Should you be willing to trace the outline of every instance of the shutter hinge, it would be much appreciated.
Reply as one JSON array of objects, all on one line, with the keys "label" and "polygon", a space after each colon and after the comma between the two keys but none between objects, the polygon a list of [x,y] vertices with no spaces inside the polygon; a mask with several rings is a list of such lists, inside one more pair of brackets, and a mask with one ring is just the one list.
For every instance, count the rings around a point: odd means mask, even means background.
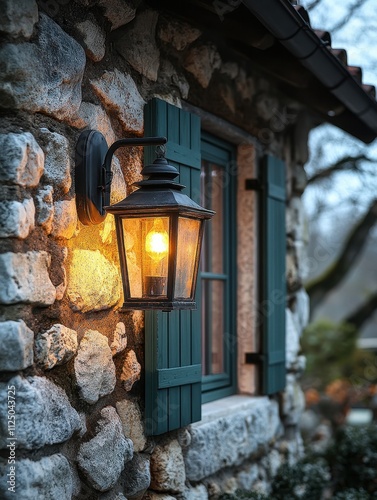
[{"label": "shutter hinge", "polygon": [[264,354],[258,353],[245,353],[245,364],[260,364],[265,361],[266,357]]},{"label": "shutter hinge", "polygon": [[257,179],[246,179],[245,182],[245,190],[249,190],[260,191],[262,190],[262,183]]}]

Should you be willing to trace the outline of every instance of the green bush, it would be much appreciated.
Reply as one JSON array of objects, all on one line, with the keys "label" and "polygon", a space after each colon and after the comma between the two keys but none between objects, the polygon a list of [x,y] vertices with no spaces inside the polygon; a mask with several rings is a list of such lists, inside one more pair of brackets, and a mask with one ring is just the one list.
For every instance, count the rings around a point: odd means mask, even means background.
[{"label": "green bush", "polygon": [[336,433],[334,443],[328,450],[326,454],[326,458],[330,467],[336,491],[342,491],[351,488],[362,488],[370,494],[377,493],[377,425],[356,427],[350,426],[343,427]]},{"label": "green bush", "polygon": [[358,489],[351,488],[338,493],[333,496],[332,498],[336,500],[370,500],[371,496],[363,489],[362,488]]},{"label": "green bush", "polygon": [[278,500],[289,500],[304,499],[316,500],[321,498],[324,489],[329,482],[330,476],[328,467],[324,464],[319,462],[315,463],[308,463],[304,461],[300,461],[292,467],[286,464],[281,467],[274,479],[272,486],[272,494],[270,498]]},{"label": "green bush", "polygon": [[247,500],[251,499],[256,500],[267,500],[272,497],[267,497],[266,495],[256,492],[251,491],[251,492],[244,491],[240,490],[238,490],[233,494],[223,494],[220,498],[219,500]]},{"label": "green bush", "polygon": [[337,379],[348,378],[355,375],[355,371],[360,369],[362,377],[364,367],[361,367],[359,352],[356,344],[358,333],[353,325],[345,324],[337,324],[325,320],[310,323],[303,333],[301,344],[303,352],[306,356],[307,364],[304,379],[309,387],[313,387],[320,390],[325,388],[331,382]]}]

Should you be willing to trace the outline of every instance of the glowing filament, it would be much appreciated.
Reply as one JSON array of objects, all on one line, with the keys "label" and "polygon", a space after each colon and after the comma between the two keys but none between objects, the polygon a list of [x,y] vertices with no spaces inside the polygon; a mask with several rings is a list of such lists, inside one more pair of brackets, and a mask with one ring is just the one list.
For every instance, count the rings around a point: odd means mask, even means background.
[{"label": "glowing filament", "polygon": [[155,263],[159,262],[168,255],[169,247],[169,239],[168,234],[165,229],[162,220],[159,218],[154,220],[153,228],[147,233],[145,243],[145,249],[147,253]]}]

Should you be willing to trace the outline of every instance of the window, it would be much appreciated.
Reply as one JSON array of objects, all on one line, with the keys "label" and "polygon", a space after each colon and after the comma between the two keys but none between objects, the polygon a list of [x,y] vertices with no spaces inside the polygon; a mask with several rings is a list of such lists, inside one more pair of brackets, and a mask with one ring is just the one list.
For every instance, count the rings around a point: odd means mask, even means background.
[{"label": "window", "polygon": [[201,149],[202,163],[200,176],[201,198],[201,205],[216,212],[215,216],[207,226],[205,231],[202,252],[200,272],[200,287],[198,287],[198,305],[202,337],[202,345],[203,403],[235,393],[236,388],[235,364],[236,360],[236,270],[235,266],[236,250],[236,223],[235,202],[236,172],[234,168],[235,162],[235,151],[232,146],[208,134],[202,133]]},{"label": "window", "polygon": [[[201,420],[201,404],[236,393],[236,294],[236,190],[235,147],[201,131],[199,116],[157,99],[153,99],[145,106],[145,136],[164,136],[168,138],[166,157],[180,171],[180,182],[186,186],[185,190],[192,198],[217,212],[205,237],[200,277],[197,290],[198,311],[156,311],[145,311],[145,432],[149,435],[158,435]],[[261,169],[261,218],[260,265],[249,271],[259,273],[261,283],[261,339],[259,352],[249,352],[249,345],[239,351],[239,366],[255,363],[262,382],[261,393],[273,394],[284,389],[285,381],[285,168],[283,161],[266,155]],[[238,196],[244,190],[250,189],[246,172],[239,161],[244,182],[240,182]],[[144,160],[147,165],[154,159],[153,150],[145,149]],[[247,252],[256,251],[252,239]],[[251,334],[251,329],[246,325],[245,337]],[[243,285],[250,288],[248,281]]]}]

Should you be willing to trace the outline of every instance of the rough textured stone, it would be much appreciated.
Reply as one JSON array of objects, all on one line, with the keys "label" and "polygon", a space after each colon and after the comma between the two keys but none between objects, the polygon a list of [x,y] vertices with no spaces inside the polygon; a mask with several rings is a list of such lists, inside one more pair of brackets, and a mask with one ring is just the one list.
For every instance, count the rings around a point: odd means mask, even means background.
[{"label": "rough textured stone", "polygon": [[90,250],[74,249],[69,272],[70,278],[68,283],[67,292],[72,309],[76,311],[89,312],[87,311],[108,309],[118,302],[121,293],[119,272],[116,266],[105,258],[98,250],[94,251]]},{"label": "rough textured stone", "polygon": [[251,101],[255,94],[255,83],[253,78],[248,76],[247,75],[244,69],[240,68],[236,80],[235,79],[237,94],[245,101]]},{"label": "rough textured stone", "polygon": [[62,280],[56,287],[56,300],[62,300],[63,297],[65,293],[68,283],[67,274],[66,269],[64,264],[65,264],[68,254],[68,250],[67,248],[63,248],[63,261],[60,266],[61,271],[63,279]]},{"label": "rough textured stone", "polygon": [[305,408],[305,397],[303,392],[294,374],[287,374],[287,382],[286,387],[283,393],[283,398],[282,413],[285,418],[284,420],[286,425],[298,425],[300,421],[303,412]]},{"label": "rough textured stone", "polygon": [[112,144],[117,139],[112,128],[110,120],[107,114],[101,106],[86,102],[82,102],[78,111],[77,115],[70,124],[78,128],[87,128],[97,130],[103,134],[106,140],[108,145]]},{"label": "rough textured stone", "polygon": [[33,344],[34,336],[33,331],[28,328],[24,321],[20,320],[21,321],[6,321],[0,323],[0,371],[15,371],[25,369],[33,364]]},{"label": "rough textured stone", "polygon": [[297,328],[293,318],[292,312],[288,309],[286,309],[286,366],[289,370],[296,361],[300,348],[300,332]]},{"label": "rough textured stone", "polygon": [[120,377],[123,382],[123,385],[126,391],[131,391],[132,387],[133,387],[134,383],[140,379],[141,371],[141,366],[137,359],[135,352],[131,349],[127,354],[122,370],[121,376]]},{"label": "rough textured stone", "polygon": [[70,162],[70,150],[68,140],[60,134],[51,131],[45,128],[41,128],[41,139],[45,154],[45,165],[44,178],[56,189],[58,189],[65,193],[69,191],[72,182],[70,172],[71,165]]},{"label": "rough textured stone", "polygon": [[168,86],[169,88],[173,85],[178,89],[182,98],[185,99],[188,97],[190,87],[188,81],[182,73],[179,73],[169,60],[165,59],[161,61],[161,64],[159,74],[159,81]]},{"label": "rough textured stone", "polygon": [[101,397],[114,391],[116,381],[115,366],[113,362],[110,347],[109,349],[107,338],[97,331],[92,330],[88,330],[81,341],[77,356],[75,359],[74,364],[76,379],[80,392],[82,398],[89,404],[94,404]]},{"label": "rough textured stone", "polygon": [[253,398],[238,407],[232,412],[229,408],[221,416],[202,423],[194,424],[189,428],[192,438],[191,445],[184,449],[187,479],[194,481],[199,481],[203,478],[209,476],[226,467],[240,464],[245,460],[267,449],[269,444],[281,434],[281,423],[279,417],[279,411],[277,402],[271,401],[265,397]]},{"label": "rough textured stone", "polygon": [[185,487],[185,482],[186,478],[185,471],[185,466],[182,453],[182,450],[177,440],[175,439],[165,444],[161,444],[157,445],[151,457],[151,473],[152,477],[151,484],[151,488],[157,491],[166,491],[174,493],[184,492]]},{"label": "rough textured stone", "polygon": [[124,435],[132,440],[135,452],[140,452],[145,449],[147,441],[144,430],[141,412],[138,404],[130,400],[123,400],[116,403],[116,408],[122,423]]},{"label": "rough textured stone", "polygon": [[76,202],[74,197],[73,199],[60,201],[54,204],[54,217],[52,227],[52,235],[57,238],[69,239],[72,238],[75,233],[77,225],[78,219],[77,217]]},{"label": "rough textured stone", "polygon": [[34,26],[38,20],[38,8],[35,0],[0,0],[0,9],[2,13],[0,20],[0,32],[8,35],[14,38],[20,37],[21,36],[28,39],[32,36]]},{"label": "rough textured stone", "polygon": [[51,259],[50,255],[44,251],[31,251],[26,253],[9,253],[0,254],[0,274],[2,285],[0,288],[0,303],[7,304],[11,304],[23,302],[39,305],[50,305],[55,301],[56,291],[50,280],[48,270]]},{"label": "rough textured stone", "polygon": [[125,468],[122,474],[121,480],[123,488],[121,488],[128,499],[142,499],[144,494],[150,485],[151,480],[150,463],[150,457],[144,454],[136,453],[138,454],[134,454],[133,458],[130,462],[126,463]]},{"label": "rough textured stone", "polygon": [[105,17],[110,21],[111,25],[111,30],[114,30],[128,23],[133,20],[135,16],[136,10],[130,3],[123,0],[99,0],[99,5],[105,8]]},{"label": "rough textured stone", "polygon": [[29,235],[30,231],[34,229],[35,219],[35,210],[34,201],[31,199],[24,199],[23,203],[16,201],[5,202],[7,201],[0,202],[0,238],[15,237],[22,239],[26,238]]},{"label": "rough textured stone", "polygon": [[185,59],[184,64],[185,69],[194,75],[194,76],[203,88],[207,88],[211,79],[213,72],[221,67],[221,59],[215,46],[211,44],[207,44],[191,48]]},{"label": "rough textured stone", "polygon": [[35,140],[31,133],[28,132],[24,133],[18,133],[0,134],[0,181],[8,182],[19,185],[23,187],[33,187],[37,186],[44,170],[44,155],[43,151]]},{"label": "rough textured stone", "polygon": [[16,415],[17,447],[32,450],[56,443],[61,443],[69,439],[75,431],[81,429],[81,423],[79,415],[72,407],[64,391],[46,378],[38,377],[28,377],[27,379],[16,376],[7,382],[0,384],[0,449],[6,448],[7,442],[7,409],[6,402],[8,386],[14,386],[16,395]]},{"label": "rough textured stone", "polygon": [[183,500],[208,500],[208,493],[206,487],[202,484],[200,485],[195,486],[197,487],[191,487],[185,490],[183,494]]},{"label": "rough textured stone", "polygon": [[148,491],[143,498],[143,500],[176,500],[176,497],[174,497],[168,494],[162,494],[151,491]]},{"label": "rough textured stone", "polygon": [[36,361],[46,369],[51,369],[56,365],[60,365],[65,363],[75,355],[77,350],[77,332],[60,324],[55,324],[50,329],[45,332],[38,334],[35,344],[36,354]]},{"label": "rough textured stone", "polygon": [[184,22],[181,22],[175,19],[163,19],[159,26],[158,35],[161,40],[172,45],[176,49],[180,51],[184,50],[189,45],[197,39],[201,35],[201,31],[195,28]]},{"label": "rough textured stone", "polygon": [[7,479],[7,473],[9,473],[9,465],[4,462],[0,464],[0,495],[3,500],[13,500],[16,498],[22,500],[34,500],[38,499],[49,500],[71,500],[73,492],[73,484],[72,473],[67,459],[62,454],[55,454],[36,461],[18,458],[16,462],[16,493],[8,490]]},{"label": "rough textured stone", "polygon": [[98,96],[107,110],[116,114],[122,125],[125,131],[134,132],[141,135],[143,131],[143,111],[145,102],[141,96],[133,79],[127,74],[123,74],[115,68],[115,71],[107,71],[98,79],[89,81],[94,91]]},{"label": "rough textured stone", "polygon": [[88,19],[75,25],[76,28],[83,37],[83,43],[86,54],[91,59],[95,62],[102,60],[105,54],[105,34],[101,28],[95,23],[94,19]]},{"label": "rough textured stone", "polygon": [[53,201],[53,186],[45,186],[44,188],[40,189],[37,193],[35,200],[36,200],[37,214],[37,223],[43,227],[47,233],[47,234],[51,234],[55,209]]},{"label": "rough textured stone", "polygon": [[250,463],[245,465],[237,472],[236,476],[237,485],[239,489],[250,491],[258,478],[258,465],[255,463]]},{"label": "rough textured stone", "polygon": [[295,295],[295,303],[293,307],[292,316],[293,321],[300,335],[305,328],[308,324],[309,320],[310,306],[310,300],[308,295],[305,289],[301,288]]},{"label": "rough textured stone", "polygon": [[119,322],[116,326],[114,333],[113,340],[110,347],[112,352],[113,356],[123,351],[127,346],[127,336],[126,332],[125,325],[123,322]]},{"label": "rough textured stone", "polygon": [[72,38],[68,35],[51,19],[45,15],[41,13],[35,43],[5,44],[0,48],[0,71],[3,77],[0,83],[0,107],[20,109],[31,112],[40,112],[50,115],[59,120],[64,120],[75,114],[80,106],[81,98],[81,84],[86,60],[83,48]]},{"label": "rough textured stone", "polygon": [[96,436],[89,441],[81,444],[77,459],[79,467],[86,477],[89,483],[96,489],[100,491],[106,491],[112,488],[116,483],[124,467],[125,462],[131,459],[133,454],[132,442],[124,437],[120,420],[114,408],[110,406],[101,409],[101,419],[97,422]]},{"label": "rough textured stone", "polygon": [[158,17],[158,12],[151,10],[146,10],[138,15],[135,20],[125,32],[123,36],[118,39],[115,43],[115,47],[119,54],[127,60],[136,71],[153,81],[157,81],[160,53],[156,43],[156,28]]},{"label": "rough textured stone", "polygon": [[236,78],[239,72],[239,67],[237,63],[232,61],[229,61],[225,62],[221,65],[220,70],[221,73],[226,75],[233,80]]}]

